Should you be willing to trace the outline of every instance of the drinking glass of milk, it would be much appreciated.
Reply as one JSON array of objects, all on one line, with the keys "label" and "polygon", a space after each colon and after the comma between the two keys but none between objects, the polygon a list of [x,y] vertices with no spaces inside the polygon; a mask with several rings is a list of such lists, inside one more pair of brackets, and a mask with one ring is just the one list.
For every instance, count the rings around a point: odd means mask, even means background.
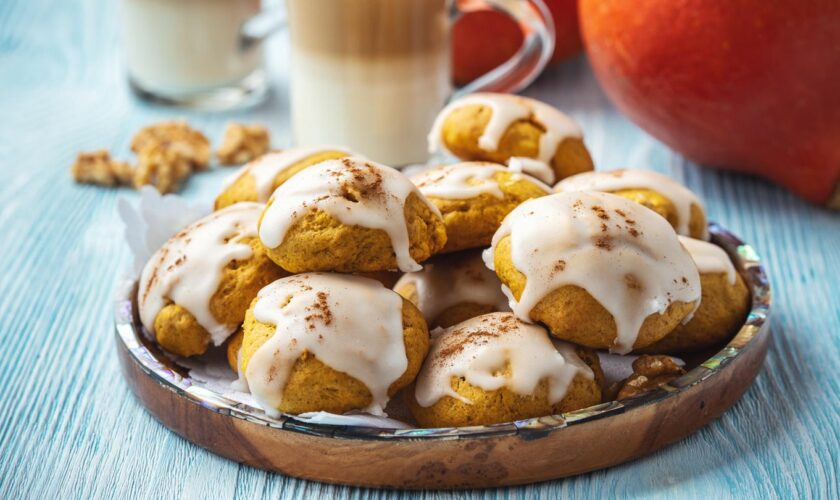
[{"label": "drinking glass of milk", "polygon": [[282,23],[275,13],[261,12],[261,0],[121,0],[122,32],[129,82],[133,91],[145,99],[170,104],[203,109],[227,109],[257,102],[265,96],[268,88],[267,78],[264,74],[261,41]]},{"label": "drinking glass of milk", "polygon": [[554,29],[548,9],[540,0],[286,0],[292,50],[291,81],[291,117],[294,140],[298,145],[332,144],[349,148],[377,161],[394,166],[422,163],[428,159],[426,138],[436,115],[452,95],[450,34],[452,22],[463,12],[480,9],[495,9],[508,14],[519,23],[525,35],[523,47],[510,61],[457,91],[456,95],[481,90],[507,92],[519,90],[531,82],[545,66],[554,48]]}]

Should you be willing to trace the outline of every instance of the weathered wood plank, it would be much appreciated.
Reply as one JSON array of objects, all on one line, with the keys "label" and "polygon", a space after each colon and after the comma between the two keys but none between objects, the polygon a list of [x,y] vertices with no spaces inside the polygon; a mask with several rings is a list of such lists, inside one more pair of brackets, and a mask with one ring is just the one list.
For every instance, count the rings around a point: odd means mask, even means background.
[{"label": "weathered wood plank", "polygon": [[[408,494],[338,487],[292,479],[232,463],[197,448],[161,427],[135,402],[120,379],[111,338],[111,299],[115,281],[130,263],[115,210],[116,198],[135,194],[74,186],[65,172],[77,150],[108,147],[117,155],[127,156],[130,134],[145,122],[184,115],[216,139],[227,120],[239,118],[268,123],[279,147],[289,142],[283,73],[287,66],[283,39],[272,42],[270,66],[277,82],[275,95],[264,106],[245,112],[203,115],[150,108],[134,101],[123,85],[116,2],[107,0],[61,1],[7,0],[0,3],[0,281],[0,451],[0,497],[150,497],[298,498],[319,497],[381,498]],[[812,206],[758,179],[697,168],[644,134],[611,107],[582,60],[548,71],[528,93],[556,104],[579,119],[599,167],[644,166],[674,175],[706,198],[711,216],[752,243],[765,260],[774,285],[773,341],[764,371],[739,404],[714,424],[678,444],[634,463],[565,480],[518,488],[458,493],[469,498],[626,496],[631,497],[773,497],[838,498],[840,380],[836,375],[840,340],[840,216]],[[184,194],[195,199],[212,195],[227,171],[194,177]],[[446,492],[429,492],[423,498],[449,498]]]}]

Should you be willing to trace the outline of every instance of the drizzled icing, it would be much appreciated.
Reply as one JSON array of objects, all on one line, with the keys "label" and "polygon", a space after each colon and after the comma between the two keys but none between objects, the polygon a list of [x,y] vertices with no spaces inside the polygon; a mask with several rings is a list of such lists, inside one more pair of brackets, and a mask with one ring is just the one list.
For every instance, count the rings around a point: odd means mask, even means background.
[{"label": "drizzled icing", "polygon": [[731,260],[724,250],[716,245],[708,242],[683,236],[679,236],[680,241],[692,257],[700,274],[722,273],[726,274],[730,284],[734,285],[736,281],[736,270]]},{"label": "drizzled icing", "polygon": [[244,238],[257,237],[257,222],[264,207],[261,203],[244,202],[235,204],[213,213],[188,226],[174,236],[155,253],[146,265],[141,275],[138,294],[139,312],[142,323],[150,332],[154,332],[154,320],[164,306],[170,301],[186,309],[209,334],[214,345],[219,345],[236,330],[237,325],[226,325],[217,321],[210,310],[210,300],[219,287],[224,267],[232,261],[246,259],[252,257],[252,250],[249,244],[239,242]]},{"label": "drizzled icing", "polygon": [[555,171],[547,164],[540,161],[525,157],[511,157],[508,162],[508,168],[512,171],[527,174],[536,178],[547,184],[553,184],[556,179]]},{"label": "drizzled icing", "polygon": [[[584,172],[564,179],[555,185],[554,189],[559,192],[564,191],[601,191],[608,192],[627,189],[649,189],[663,195],[673,203],[677,212],[677,233],[684,235],[690,235],[689,224],[691,217],[691,206],[696,205],[705,213],[704,206],[696,195],[690,190],[669,177],[653,171],[634,169],[621,169],[607,172]],[[703,239],[708,239],[708,231],[704,228]]]},{"label": "drizzled icing", "polygon": [[294,364],[304,352],[308,352],[324,364],[363,383],[371,393],[372,403],[365,411],[376,415],[384,415],[383,410],[388,401],[388,389],[407,369],[408,364],[403,337],[402,298],[376,281],[358,276],[321,273],[305,273],[278,280],[262,289],[253,308],[254,318],[259,322],[276,326],[276,332],[250,357],[245,374],[252,396],[270,414],[275,414],[282,401],[282,394]]},{"label": "drizzled icing", "polygon": [[[444,166],[422,172],[411,178],[414,183],[425,196],[446,199],[468,199],[476,197],[482,194],[489,194],[497,198],[503,198],[504,194],[493,176],[500,172],[510,172],[510,170],[500,165],[486,162],[466,162],[457,164]],[[551,193],[551,188],[539,180],[524,174],[517,173],[513,174],[514,180],[526,180],[533,183]]]},{"label": "drizzled icing", "polygon": [[455,305],[468,302],[477,304],[494,306],[498,311],[509,311],[507,300],[501,289],[501,284],[497,276],[485,266],[481,259],[480,251],[468,251],[437,257],[431,262],[425,264],[423,270],[403,275],[394,286],[394,290],[399,290],[406,286],[413,285],[416,291],[417,300],[416,305],[428,323],[433,322],[443,311]]},{"label": "drizzled icing", "polygon": [[390,238],[400,271],[417,271],[422,267],[411,258],[409,251],[409,236],[404,214],[405,204],[409,195],[414,193],[440,218],[440,211],[424,197],[410,180],[395,169],[366,160],[349,157],[335,160],[328,160],[312,166],[297,174],[279,187],[275,191],[260,223],[259,232],[261,242],[270,248],[276,248],[282,243],[289,228],[300,218],[310,211],[319,210],[327,213],[343,224],[384,230]]},{"label": "drizzled icing", "polygon": [[449,104],[438,114],[428,137],[429,153],[434,153],[441,147],[446,148],[442,143],[443,124],[451,112],[461,107],[473,105],[482,105],[491,108],[491,117],[478,141],[478,146],[487,151],[497,151],[500,141],[506,130],[516,121],[531,118],[545,128],[540,138],[539,151],[536,159],[546,164],[550,164],[560,143],[568,137],[581,138],[582,132],[579,126],[570,118],[553,107],[536,100],[515,95],[496,93],[477,93],[468,95]]},{"label": "drizzled icing", "polygon": [[[437,330],[432,340],[429,354],[416,380],[415,397],[420,406],[430,407],[446,395],[468,404],[472,402],[451,388],[451,377],[463,377],[466,382],[485,391],[492,391],[505,388],[523,396],[532,395],[541,381],[547,380],[549,385],[549,404],[556,404],[564,398],[574,377],[579,374],[589,379],[595,378],[592,370],[578,357],[572,345],[558,341],[552,341],[544,328],[519,321],[511,313],[492,313],[468,320],[445,330]],[[510,375],[502,374],[508,364]]]},{"label": "drizzled icing", "polygon": [[510,235],[512,264],[525,275],[527,282],[518,302],[507,287],[502,288],[510,299],[510,307],[519,318],[530,322],[530,312],[537,303],[552,291],[567,285],[575,285],[584,289],[612,315],[617,327],[617,337],[612,352],[630,353],[645,318],[654,313],[663,313],[674,302],[700,302],[699,274],[693,261],[666,220],[653,211],[619,196],[596,192],[567,192],[529,200],[514,209],[505,219],[493,238],[491,248],[484,252],[485,263],[493,270],[494,250],[499,241]]},{"label": "drizzled icing", "polygon": [[349,155],[354,154],[344,148],[329,146],[313,146],[309,147],[298,147],[263,155],[243,166],[228,180],[226,187],[246,174],[250,174],[254,178],[258,202],[267,202],[273,190],[274,180],[280,173],[296,164],[316,155],[332,151],[345,153]]}]

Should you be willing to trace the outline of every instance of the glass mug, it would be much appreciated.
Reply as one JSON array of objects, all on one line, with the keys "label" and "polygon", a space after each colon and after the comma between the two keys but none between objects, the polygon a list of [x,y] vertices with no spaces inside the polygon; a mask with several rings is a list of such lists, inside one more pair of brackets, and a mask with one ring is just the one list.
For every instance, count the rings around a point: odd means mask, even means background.
[{"label": "glass mug", "polygon": [[[290,97],[292,129],[295,145],[329,144],[346,147],[376,161],[393,166],[423,163],[428,159],[427,136],[437,114],[450,98],[477,90],[514,92],[528,85],[548,62],[554,48],[554,29],[549,12],[541,0],[286,0],[292,52]],[[451,70],[450,32],[453,21],[464,12],[494,8],[509,15],[522,27],[525,38],[522,49],[511,59],[489,73],[453,93]]]},{"label": "glass mug", "polygon": [[132,90],[142,98],[165,104],[212,110],[230,109],[259,102],[266,94],[269,85],[263,69],[262,41],[281,26],[282,22],[276,9],[261,10],[261,0],[121,0],[122,35],[129,81]]}]

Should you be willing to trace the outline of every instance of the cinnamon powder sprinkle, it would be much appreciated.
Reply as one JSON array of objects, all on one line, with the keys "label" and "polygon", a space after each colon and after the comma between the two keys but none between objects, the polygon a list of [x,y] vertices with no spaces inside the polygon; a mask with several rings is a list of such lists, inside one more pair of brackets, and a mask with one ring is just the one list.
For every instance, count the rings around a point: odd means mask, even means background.
[{"label": "cinnamon powder sprinkle", "polygon": [[606,210],[602,207],[598,205],[596,205],[591,207],[592,210],[596,213],[597,217],[598,217],[603,220],[609,220],[610,218]]},{"label": "cinnamon powder sprinkle", "polygon": [[612,249],[612,241],[610,237],[601,237],[595,239],[593,243],[597,247],[608,251]]}]

